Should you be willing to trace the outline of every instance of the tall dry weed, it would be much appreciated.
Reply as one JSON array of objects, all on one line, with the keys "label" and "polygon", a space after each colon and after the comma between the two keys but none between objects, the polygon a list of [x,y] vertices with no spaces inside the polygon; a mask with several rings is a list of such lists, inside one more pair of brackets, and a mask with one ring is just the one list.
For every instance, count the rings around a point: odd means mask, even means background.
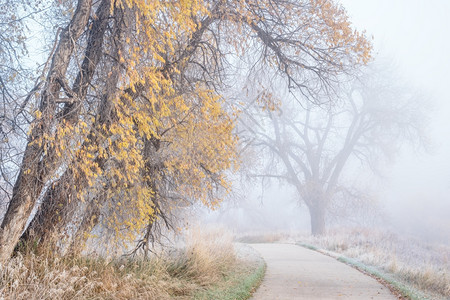
[{"label": "tall dry weed", "polygon": [[201,229],[200,227],[194,227],[186,234],[186,258],[188,261],[190,275],[194,277],[199,284],[204,285],[209,285],[219,280],[223,275],[227,273],[234,264],[236,260],[233,243],[233,237],[231,233],[222,228],[212,228],[208,230]]}]

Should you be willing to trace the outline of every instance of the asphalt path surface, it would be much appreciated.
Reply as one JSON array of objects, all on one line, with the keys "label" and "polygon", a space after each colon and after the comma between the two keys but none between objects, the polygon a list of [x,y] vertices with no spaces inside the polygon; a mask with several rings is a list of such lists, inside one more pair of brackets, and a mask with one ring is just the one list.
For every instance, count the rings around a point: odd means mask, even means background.
[{"label": "asphalt path surface", "polygon": [[260,287],[254,294],[252,299],[257,300],[324,299],[397,299],[387,288],[372,278],[349,266],[321,253],[291,244],[252,244],[251,246],[260,253],[266,262],[267,268],[265,277]]}]

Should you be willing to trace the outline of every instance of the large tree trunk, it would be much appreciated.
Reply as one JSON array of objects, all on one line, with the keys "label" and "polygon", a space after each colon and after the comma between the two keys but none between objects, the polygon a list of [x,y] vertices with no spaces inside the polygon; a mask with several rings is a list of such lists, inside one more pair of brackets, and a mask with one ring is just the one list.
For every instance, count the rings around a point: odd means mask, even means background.
[{"label": "large tree trunk", "polygon": [[[26,243],[33,239],[38,239],[42,241],[50,242],[52,237],[59,239],[67,223],[74,214],[78,207],[77,196],[79,191],[73,187],[81,188],[86,185],[82,178],[77,180],[75,173],[76,171],[70,165],[64,173],[46,192],[43,198],[42,203],[31,223],[21,237],[21,242]],[[103,0],[96,11],[97,17],[90,28],[88,42],[81,69],[74,83],[72,91],[78,95],[78,98],[84,98],[87,92],[87,88],[94,75],[97,66],[103,53],[102,46],[107,26],[110,13],[110,0]],[[99,107],[96,121],[94,125],[95,130],[101,130],[102,125],[108,125],[112,117],[112,108],[111,99],[114,95],[120,71],[114,63],[110,70],[112,75],[107,79],[107,86],[101,103]],[[64,111],[65,117],[73,122],[78,118],[78,111],[82,105],[71,103],[65,106]],[[89,143],[95,143],[99,141],[91,134],[88,137],[88,142],[83,143],[83,147],[87,147]],[[97,158],[96,162],[101,168],[104,163],[104,158]]]},{"label": "large tree trunk", "polygon": [[301,195],[302,200],[304,201],[309,210],[311,223],[311,233],[314,235],[321,235],[325,233],[325,224],[326,212],[330,197],[330,194],[326,190],[325,186],[317,179],[308,181],[302,185],[296,185],[298,191]]},{"label": "large tree trunk", "polygon": [[308,208],[310,213],[311,223],[311,233],[316,236],[325,234],[325,220],[326,208],[325,206],[321,204],[316,204],[318,205],[314,205],[308,206]]},{"label": "large tree trunk", "polygon": [[61,32],[59,42],[54,54],[45,85],[42,91],[39,109],[42,114],[32,125],[33,127],[24,154],[19,174],[15,184],[10,202],[1,226],[0,235],[0,263],[9,259],[25,227],[32,210],[48,179],[58,169],[59,165],[55,160],[55,153],[46,153],[45,148],[47,146],[44,137],[47,135],[51,136],[57,113],[57,102],[75,45],[74,41],[77,41],[83,32],[88,22],[92,4],[92,0],[79,0],[75,13],[69,25]]}]

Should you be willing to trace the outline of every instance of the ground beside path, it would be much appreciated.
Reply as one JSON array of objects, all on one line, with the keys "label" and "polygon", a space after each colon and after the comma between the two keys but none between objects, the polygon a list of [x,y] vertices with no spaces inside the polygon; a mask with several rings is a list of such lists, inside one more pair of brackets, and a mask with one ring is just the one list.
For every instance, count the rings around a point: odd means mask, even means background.
[{"label": "ground beside path", "polygon": [[389,289],[370,277],[365,275],[357,270],[328,256],[319,253],[296,245],[288,244],[252,244],[251,246],[260,253],[266,262],[267,266],[266,275],[261,285],[254,295],[252,299],[257,300],[323,299],[398,299],[390,293]]}]

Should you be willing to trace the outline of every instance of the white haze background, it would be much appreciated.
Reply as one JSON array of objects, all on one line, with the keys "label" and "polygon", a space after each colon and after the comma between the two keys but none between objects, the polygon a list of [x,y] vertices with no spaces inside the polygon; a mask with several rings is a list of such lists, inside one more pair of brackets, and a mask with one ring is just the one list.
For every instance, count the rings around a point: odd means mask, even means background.
[{"label": "white haze background", "polygon": [[408,82],[411,87],[421,91],[426,97],[431,98],[434,107],[430,112],[429,135],[431,144],[429,154],[418,154],[411,151],[402,151],[379,188],[383,191],[381,198],[389,214],[392,223],[398,230],[420,235],[424,238],[440,238],[444,242],[450,243],[450,100],[449,90],[450,84],[450,1],[442,0],[416,1],[406,0],[341,0],[342,4],[347,10],[354,25],[358,28],[365,28],[368,34],[374,36],[375,51],[378,56],[392,58],[402,79]]},{"label": "white haze background", "polygon": [[[392,85],[404,85],[423,95],[423,100],[430,109],[425,113],[429,119],[427,130],[428,143],[426,151],[413,149],[405,145],[392,163],[383,167],[381,176],[364,174],[360,176],[377,196],[385,216],[376,223],[397,233],[415,236],[430,242],[450,243],[450,98],[448,91],[450,84],[450,1],[442,0],[421,1],[401,0],[341,0],[340,2],[346,9],[354,26],[359,30],[366,30],[366,34],[374,38],[374,55],[378,60],[392,65],[395,72],[391,78],[399,80]],[[308,232],[309,228],[309,217],[306,206],[296,203],[295,192],[286,184],[281,186],[273,182],[263,191],[260,184],[252,184],[237,192],[234,203],[225,203],[223,208],[216,212],[205,212],[205,219],[214,222],[222,222],[238,230],[250,231],[287,230]],[[365,216],[360,216],[359,220],[365,220]]]}]

